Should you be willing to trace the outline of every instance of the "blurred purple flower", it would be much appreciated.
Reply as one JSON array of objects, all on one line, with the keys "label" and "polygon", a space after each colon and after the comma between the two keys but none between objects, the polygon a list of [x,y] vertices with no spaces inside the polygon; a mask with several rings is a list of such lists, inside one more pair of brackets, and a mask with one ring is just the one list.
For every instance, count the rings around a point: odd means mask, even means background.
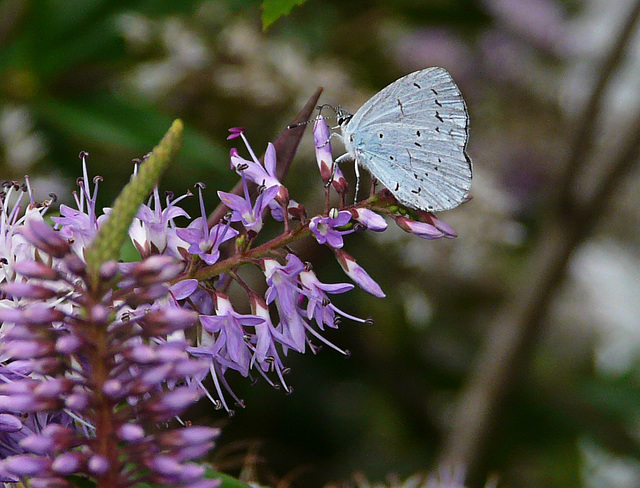
[{"label": "blurred purple flower", "polygon": [[517,37],[524,37],[533,43],[536,48],[541,48],[549,52],[562,53],[566,47],[568,37],[565,19],[566,14],[557,2],[548,0],[530,0],[523,2],[516,0],[485,0],[483,3],[488,11],[499,23],[506,25],[508,29],[513,30]]},{"label": "blurred purple flower", "polygon": [[455,75],[454,78],[461,78],[474,67],[474,62],[473,54],[461,39],[453,30],[442,28],[425,28],[413,30],[408,34],[399,37],[392,47],[392,54],[403,71],[411,71],[429,66],[441,66],[446,68]]}]

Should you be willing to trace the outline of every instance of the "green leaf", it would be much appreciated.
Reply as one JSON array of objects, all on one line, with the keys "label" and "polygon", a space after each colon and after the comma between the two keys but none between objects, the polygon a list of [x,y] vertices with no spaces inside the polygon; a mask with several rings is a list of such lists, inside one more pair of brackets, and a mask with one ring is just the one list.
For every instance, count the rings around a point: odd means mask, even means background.
[{"label": "green leaf", "polygon": [[267,28],[281,17],[288,15],[294,6],[302,5],[307,0],[263,0],[262,5],[262,9],[263,11],[262,16],[263,30],[266,30]]},{"label": "green leaf", "polygon": [[251,486],[226,474],[219,472],[215,471],[212,469],[206,469],[206,478],[221,479],[222,483],[218,488],[251,488]]},{"label": "green leaf", "polygon": [[[33,106],[39,119],[64,134],[65,138],[83,147],[87,144],[102,146],[114,152],[144,154],[157,142],[158,134],[162,134],[172,121],[171,117],[160,113],[151,106],[131,98],[100,93],[93,95],[90,100],[68,100],[60,98],[55,99],[50,97],[35,101]],[[228,159],[228,151],[215,144],[207,135],[192,128],[185,131],[181,157],[195,167],[223,174],[227,171],[212,165],[212,161]]]}]

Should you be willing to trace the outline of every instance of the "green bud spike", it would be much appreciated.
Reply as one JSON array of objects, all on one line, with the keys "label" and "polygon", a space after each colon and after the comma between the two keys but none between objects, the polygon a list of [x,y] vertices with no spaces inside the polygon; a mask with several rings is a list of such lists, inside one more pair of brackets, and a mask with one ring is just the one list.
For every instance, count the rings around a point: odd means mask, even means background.
[{"label": "green bud spike", "polygon": [[121,248],[127,236],[129,227],[139,208],[149,194],[180,148],[182,138],[183,124],[181,120],[177,119],[173,123],[163,138],[141,165],[138,172],[123,189],[113,204],[112,211],[105,223],[101,226],[96,237],[86,252],[86,259],[89,282],[92,288],[96,289],[99,284],[99,268],[105,262],[118,259]]}]

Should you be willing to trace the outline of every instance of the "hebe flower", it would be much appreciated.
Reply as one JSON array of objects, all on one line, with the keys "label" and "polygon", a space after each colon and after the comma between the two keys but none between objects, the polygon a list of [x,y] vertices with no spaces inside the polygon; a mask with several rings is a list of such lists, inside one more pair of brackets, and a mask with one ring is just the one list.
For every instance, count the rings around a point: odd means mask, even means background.
[{"label": "hebe flower", "polygon": [[[102,296],[96,297],[85,280],[85,269],[78,265],[78,257],[58,233],[39,220],[33,220],[18,230],[51,264],[24,261],[15,270],[30,269],[30,278],[39,282],[6,283],[0,286],[2,293],[16,301],[16,307],[1,308],[4,384],[0,384],[0,409],[5,416],[5,449],[11,449],[0,464],[0,472],[14,481],[25,477],[47,479],[74,474],[92,476],[99,482],[108,480],[122,487],[133,477],[153,483],[180,483],[194,481],[185,451],[204,442],[163,445],[154,434],[156,422],[166,422],[178,416],[203,394],[195,387],[177,386],[167,392],[165,384],[185,382],[185,370],[191,375],[207,371],[208,364],[189,357],[186,342],[165,338],[194,324],[198,314],[175,305],[168,297],[168,288],[162,294],[154,294],[153,302],[139,304],[139,297],[158,283],[173,280],[182,270],[170,256],[154,256],[123,269],[115,292],[105,287]],[[113,435],[134,424],[144,435],[123,443]],[[44,290],[57,290],[73,308],[66,314]],[[212,430],[204,443],[208,450],[217,431]],[[22,427],[18,428],[15,413],[20,415]],[[174,464],[171,472],[166,469],[168,459]],[[139,307],[129,308],[130,297]],[[68,346],[70,336],[75,339],[73,347]]]},{"label": "hebe flower", "polygon": [[[143,161],[127,188],[127,199],[118,199],[113,209],[96,210],[98,177],[90,184],[86,153],[81,153],[83,177],[79,179],[74,208],[62,206],[53,228],[42,218],[51,202],[35,203],[28,184],[5,183],[0,202],[0,481],[27,481],[36,488],[69,486],[67,475],[82,475],[106,486],[127,486],[144,483],[213,488],[218,481],[202,479],[204,468],[194,463],[211,449],[219,430],[201,426],[180,427],[184,411],[204,396],[231,414],[226,397],[244,406],[227,381],[230,370],[246,377],[257,373],[271,385],[292,392],[285,380],[285,356],[290,352],[315,352],[324,344],[344,355],[350,354],[322,337],[325,327],[337,327],[342,319],[371,324],[336,307],[329,296],[352,291],[352,283],[321,283],[312,268],[289,249],[290,242],[311,236],[334,251],[339,265],[359,287],[379,298],[385,295],[373,278],[344,250],[346,236],[355,231],[383,231],[388,227],[382,215],[390,215],[402,228],[425,237],[454,237],[453,230],[430,214],[401,209],[382,192],[358,204],[345,206],[347,182],[332,161],[327,123],[318,118],[314,132],[322,185],[325,191],[325,212],[307,219],[305,208],[293,200],[278,176],[278,161],[274,144],[268,144],[262,164],[249,145],[242,128],[232,129],[230,138],[242,138],[250,157],[245,160],[235,148],[230,151],[231,166],[242,179],[238,191],[217,193],[229,212],[214,222],[207,214],[203,184],[197,185],[201,214],[192,220],[179,205],[188,195],[162,200],[156,187],[147,202],[131,210],[121,203],[148,192],[144,178],[158,171],[153,164],[163,164],[177,136],[173,127],[156,151]],[[122,212],[128,214],[128,234],[141,258],[140,262],[116,263],[119,235],[108,234],[127,230],[120,220]],[[260,242],[260,233],[270,216],[283,223],[284,231],[270,240]],[[260,268],[265,283],[246,283],[237,272],[243,265]],[[226,291],[233,282],[245,291],[246,303],[234,304]],[[340,207],[329,210],[331,187],[340,195]],[[212,376],[214,392],[204,388],[206,376]],[[252,313],[239,313],[248,304]],[[22,203],[28,193],[29,204]]]}]

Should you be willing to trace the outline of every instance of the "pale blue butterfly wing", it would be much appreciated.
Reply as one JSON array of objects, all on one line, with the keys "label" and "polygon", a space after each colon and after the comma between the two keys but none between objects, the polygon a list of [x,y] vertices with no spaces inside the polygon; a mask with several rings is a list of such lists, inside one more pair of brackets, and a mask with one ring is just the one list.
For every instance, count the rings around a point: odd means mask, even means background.
[{"label": "pale blue butterfly wing", "polygon": [[404,76],[379,92],[366,102],[352,117],[341,124],[342,137],[349,155],[383,184],[403,204],[411,208],[433,211],[452,209],[466,200],[470,188],[472,175],[472,162],[466,154],[469,121],[465,103],[458,88],[447,71],[441,68],[428,68]]}]

